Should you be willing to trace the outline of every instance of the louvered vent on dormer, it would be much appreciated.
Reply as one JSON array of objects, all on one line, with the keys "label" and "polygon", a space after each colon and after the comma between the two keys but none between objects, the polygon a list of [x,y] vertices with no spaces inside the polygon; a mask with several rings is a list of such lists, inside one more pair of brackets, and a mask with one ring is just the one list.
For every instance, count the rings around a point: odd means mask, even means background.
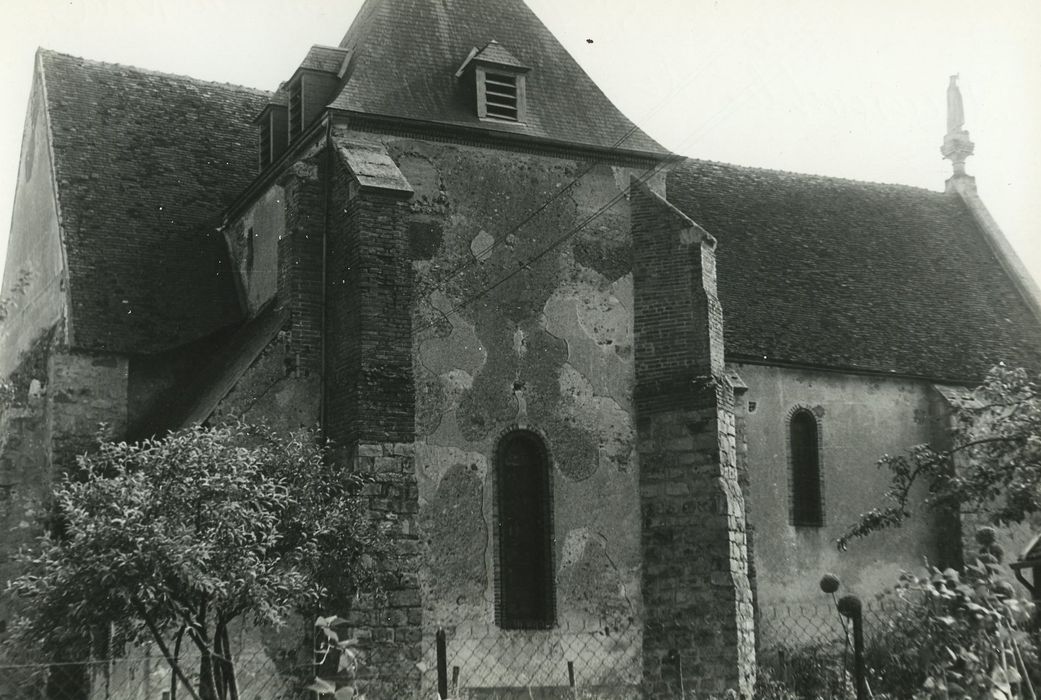
[{"label": "louvered vent on dormer", "polygon": [[472,100],[475,96],[477,117],[484,120],[515,122],[525,122],[527,109],[525,79],[529,69],[501,45],[493,40],[482,49],[473,48],[454,75],[464,81],[464,93]]},{"label": "louvered vent on dormer", "polygon": [[484,85],[484,105],[486,114],[480,116],[511,121],[519,121],[519,112],[517,76],[500,73],[485,72]]}]

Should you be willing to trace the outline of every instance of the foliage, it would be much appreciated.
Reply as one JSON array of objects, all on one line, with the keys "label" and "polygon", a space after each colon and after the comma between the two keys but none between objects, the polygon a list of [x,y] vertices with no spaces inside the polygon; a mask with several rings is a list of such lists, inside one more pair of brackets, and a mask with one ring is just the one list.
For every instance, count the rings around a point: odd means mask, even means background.
[{"label": "foliage", "polygon": [[354,681],[361,662],[361,653],[358,649],[359,640],[354,638],[341,640],[335,628],[344,621],[335,616],[317,618],[315,625],[316,636],[315,647],[315,661],[319,669],[318,675],[305,689],[323,696],[331,695],[336,700],[365,700],[365,696],[358,694],[354,686]]},{"label": "foliage", "polygon": [[773,671],[765,666],[759,665],[757,672],[754,700],[799,700],[799,695],[788,687],[787,684],[778,679]]},{"label": "foliage", "polygon": [[[851,679],[846,671],[849,653],[841,641],[836,640],[829,642],[817,642],[776,648],[766,653],[763,658],[776,661],[773,669],[761,661],[760,668],[760,677],[757,681],[756,696],[767,700],[790,700],[794,698],[824,698],[845,697],[851,694]],[[765,680],[766,686],[758,685]]]},{"label": "foliage", "polygon": [[912,610],[916,618],[917,637],[902,636],[904,662],[901,666],[905,675],[911,676],[916,666],[921,678],[919,698],[978,697],[996,698],[1034,697],[1033,690],[1039,680],[1036,676],[1039,665],[1038,650],[1026,629],[1033,611],[1033,605],[1018,599],[1010,582],[1004,578],[1002,569],[993,556],[986,555],[960,573],[950,568],[942,572],[934,568],[927,577],[904,576],[899,589],[903,594],[921,596]]},{"label": "foliage", "polygon": [[1041,396],[1037,382],[1023,369],[1009,369],[999,365],[989,372],[983,384],[972,392],[972,400],[953,408],[954,425],[950,449],[934,449],[924,445],[915,446],[905,455],[883,456],[878,465],[891,471],[891,483],[884,497],[885,504],[862,515],[838,540],[839,549],[845,549],[851,540],[887,528],[900,525],[911,516],[915,496],[911,491],[916,485],[923,484],[927,492],[922,504],[925,508],[944,512],[977,514],[996,524],[1018,523],[1041,511]]},{"label": "foliage", "polygon": [[17,298],[24,297],[32,280],[32,274],[24,267],[19,269],[18,275],[8,292],[0,297],[0,322],[5,321],[18,306]]},{"label": "foliage", "polygon": [[84,643],[83,630],[107,629],[115,621],[131,643],[152,639],[170,663],[176,677],[195,695],[178,663],[182,641],[193,644],[200,654],[200,693],[205,697],[236,697],[228,624],[240,618],[261,625],[281,625],[294,610],[314,616],[322,605],[343,605],[356,587],[372,582],[371,559],[383,551],[376,524],[366,516],[356,495],[360,482],[330,461],[312,435],[282,437],[252,425],[234,424],[211,428],[194,428],[139,443],[102,443],[98,452],[79,458],[77,471],[60,479],[53,488],[58,521],[33,550],[19,556],[25,573],[10,584],[10,589],[25,602],[25,615],[15,624],[10,644],[31,645],[47,658],[55,658]]}]

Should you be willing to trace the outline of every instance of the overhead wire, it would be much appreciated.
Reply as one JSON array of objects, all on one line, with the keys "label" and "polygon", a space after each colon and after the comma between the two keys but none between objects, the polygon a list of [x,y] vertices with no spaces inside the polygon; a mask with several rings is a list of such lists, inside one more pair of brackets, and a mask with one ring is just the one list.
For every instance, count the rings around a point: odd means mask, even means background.
[{"label": "overhead wire", "polygon": [[[489,245],[479,251],[479,256],[469,259],[450,270],[442,276],[437,281],[422,297],[427,297],[439,290],[443,291],[445,285],[453,279],[478,264],[481,258],[485,258],[508,241],[511,236],[529,223],[558,199],[571,191],[581,180],[601,163],[593,161],[567,184],[548,198],[517,223],[504,232]],[[708,72],[715,64],[710,62],[700,73],[694,72],[682,83],[674,87],[655,103],[653,107],[644,114],[640,121],[645,122],[657,115],[676,94],[687,87],[704,72]],[[620,146],[640,129],[635,120],[632,126],[608,148],[608,152],[621,152]],[[713,61],[720,61],[720,54],[712,51]],[[674,153],[669,151],[667,157],[675,157]]]},{"label": "overhead wire", "polygon": [[[555,239],[545,248],[524,260],[517,263],[515,269],[454,305],[447,311],[433,307],[445,319],[484,297],[516,276],[527,270],[546,255],[559,247],[622,200],[629,196],[630,187],[621,190],[607,202],[561,236]],[[766,77],[758,73],[758,79],[743,90],[741,98],[733,100],[716,112],[696,131],[691,133],[681,144],[681,149],[698,139],[710,128],[714,128],[716,123],[753,94],[752,88],[765,81]],[[662,172],[667,167],[684,157],[670,151],[669,156],[645,173],[635,178],[637,183],[644,184]],[[414,331],[420,333],[436,326],[436,323],[429,323]],[[442,288],[443,282],[427,292],[424,296],[428,296]],[[476,264],[472,259],[468,264]]]}]

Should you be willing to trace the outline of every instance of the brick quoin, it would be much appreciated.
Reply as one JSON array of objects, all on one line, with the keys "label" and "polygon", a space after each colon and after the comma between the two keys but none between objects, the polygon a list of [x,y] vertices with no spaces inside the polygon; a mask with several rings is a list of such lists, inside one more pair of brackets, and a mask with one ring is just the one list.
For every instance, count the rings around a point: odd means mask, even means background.
[{"label": "brick quoin", "polygon": [[333,169],[332,198],[327,256],[326,416],[324,425],[328,437],[345,446],[359,442],[411,443],[415,438],[414,385],[412,376],[411,337],[412,270],[408,249],[408,200],[401,193],[358,187],[346,167],[339,163]]},{"label": "brick quoin", "polygon": [[749,581],[744,506],[737,470],[733,388],[724,371],[722,310],[716,293],[714,240],[696,224],[634,178],[630,192],[634,256],[634,309],[637,433],[640,460],[641,542],[643,557],[643,591],[646,616],[643,645],[644,680],[653,697],[679,697],[681,692],[709,695],[731,689],[748,698],[752,695],[755,670],[754,615]]}]

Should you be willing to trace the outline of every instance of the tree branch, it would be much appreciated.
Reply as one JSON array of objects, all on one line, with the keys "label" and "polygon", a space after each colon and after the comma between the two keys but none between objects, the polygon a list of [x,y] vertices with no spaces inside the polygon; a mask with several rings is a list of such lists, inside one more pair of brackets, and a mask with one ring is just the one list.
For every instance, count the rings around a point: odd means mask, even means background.
[{"label": "tree branch", "polygon": [[171,668],[172,672],[180,679],[195,700],[202,700],[195,691],[181,669],[176,659],[170,652],[153,620],[141,603],[134,597],[131,602],[137,612],[142,618]]},{"label": "tree branch", "polygon": [[960,451],[979,445],[992,443],[1009,442],[1019,441],[1028,438],[1030,434],[1024,433],[1017,433],[1009,436],[1000,436],[980,439],[968,442],[950,449],[947,454],[952,455]]}]

